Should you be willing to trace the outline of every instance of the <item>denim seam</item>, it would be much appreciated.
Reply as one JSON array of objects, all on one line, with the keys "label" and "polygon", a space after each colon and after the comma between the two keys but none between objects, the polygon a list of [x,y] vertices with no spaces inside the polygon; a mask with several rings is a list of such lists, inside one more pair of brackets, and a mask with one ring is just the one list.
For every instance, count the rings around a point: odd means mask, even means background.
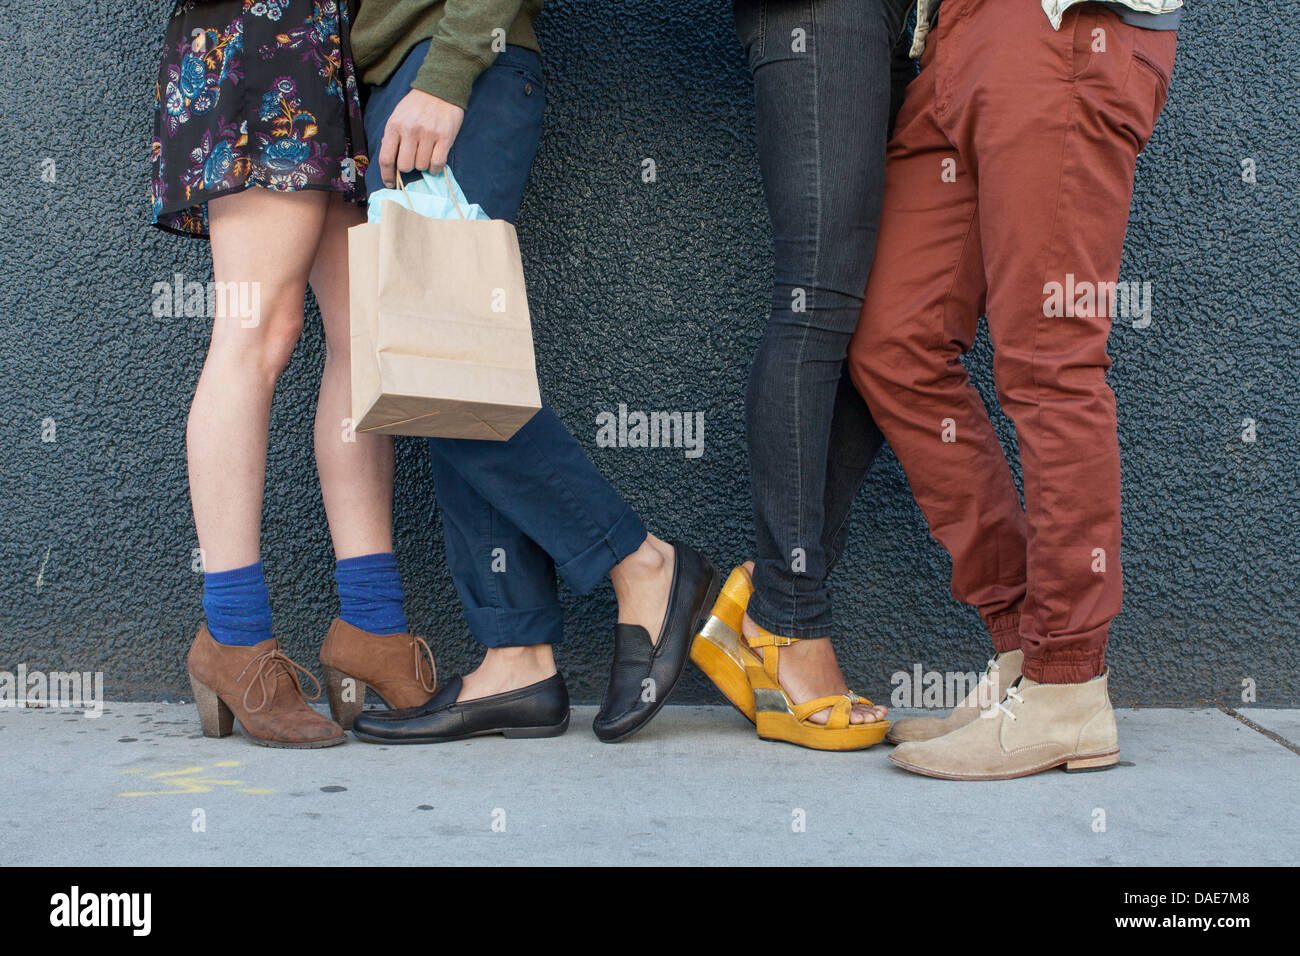
[{"label": "denim seam", "polygon": [[[850,507],[833,532],[826,540],[826,573],[828,578],[830,569],[837,563],[840,553],[840,549],[837,543],[842,531],[849,523],[852,511]],[[827,482],[830,482],[830,468],[828,462],[827,471]]]},{"label": "denim seam", "polygon": [[[489,504],[486,509],[487,515],[487,541],[489,545],[489,556],[495,548],[495,525],[494,518],[496,509]],[[498,576],[489,565],[489,571],[494,603],[498,607],[504,607],[505,602]],[[505,622],[500,615],[494,615],[495,628],[499,631],[498,638],[507,638]]]},{"label": "denim seam", "polygon": [[[547,483],[557,489],[557,496],[570,503],[572,512],[581,517],[595,534],[595,539],[570,555],[566,555],[563,566],[558,562],[555,555],[543,548],[558,570],[607,541],[610,533],[630,512],[636,516],[629,505],[623,500],[623,511],[608,528],[602,528],[585,508],[581,507],[581,501],[565,483],[559,470],[547,455],[542,454],[534,457],[543,462],[552,479]],[[488,503],[490,510],[497,510],[495,505],[481,492],[462,467],[455,455],[437,452],[449,467],[455,472]],[[521,443],[526,442],[536,449],[540,449],[542,445],[522,429],[515,436]],[[432,444],[440,439],[430,439],[430,452],[434,453]]]},{"label": "denim seam", "polygon": [[[812,31],[811,69],[813,74],[812,93],[813,102],[812,106],[814,165],[816,171],[814,217],[814,251],[812,275],[813,295],[820,287],[820,276],[823,194],[820,108],[818,63],[821,38],[816,19],[814,2],[807,5],[807,15]],[[803,502],[807,491],[803,463],[800,422],[802,418],[802,388],[796,388],[794,397],[795,447],[797,501],[796,512],[797,531],[796,538],[799,545],[805,548],[805,573],[808,543],[806,539]],[[799,594],[792,578],[789,595],[792,622],[799,619]],[[811,324],[804,322],[798,353],[799,361],[798,367],[802,369]],[[786,561],[791,556],[782,556]]]},{"label": "denim seam", "polygon": [[503,615],[515,615],[554,611],[561,611],[563,606],[558,602],[554,604],[547,604],[529,607],[480,606],[467,608],[467,613]]}]

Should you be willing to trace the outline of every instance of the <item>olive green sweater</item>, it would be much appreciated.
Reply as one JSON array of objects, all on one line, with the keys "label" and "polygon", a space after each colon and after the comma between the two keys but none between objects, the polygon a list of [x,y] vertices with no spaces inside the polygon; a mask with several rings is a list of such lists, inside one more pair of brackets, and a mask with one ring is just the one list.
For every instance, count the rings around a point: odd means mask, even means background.
[{"label": "olive green sweater", "polygon": [[473,82],[493,61],[500,49],[500,40],[541,52],[532,24],[542,8],[542,0],[362,0],[351,31],[351,47],[358,74],[365,83],[376,84],[387,81],[413,47],[425,40],[432,39],[429,51],[411,86],[465,108]]}]

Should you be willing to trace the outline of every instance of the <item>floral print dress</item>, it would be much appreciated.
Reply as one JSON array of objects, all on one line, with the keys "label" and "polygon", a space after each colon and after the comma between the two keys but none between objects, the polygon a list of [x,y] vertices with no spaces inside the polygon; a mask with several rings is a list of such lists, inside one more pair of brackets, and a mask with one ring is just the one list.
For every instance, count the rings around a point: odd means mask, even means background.
[{"label": "floral print dress", "polygon": [[184,235],[207,238],[206,201],[253,186],[286,191],[313,189],[336,191],[355,202],[365,202],[364,174],[368,163],[361,114],[358,85],[348,44],[349,17],[348,0],[185,0],[176,4],[168,25],[156,93],[151,199],[155,226]]}]

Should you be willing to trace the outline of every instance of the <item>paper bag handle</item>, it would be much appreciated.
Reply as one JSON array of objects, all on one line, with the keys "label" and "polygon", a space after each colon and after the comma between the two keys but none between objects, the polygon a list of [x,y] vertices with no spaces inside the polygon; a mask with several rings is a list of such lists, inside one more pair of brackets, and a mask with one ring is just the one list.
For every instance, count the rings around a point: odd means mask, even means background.
[{"label": "paper bag handle", "polygon": [[[447,168],[444,164],[443,171],[443,180],[447,187],[447,193],[462,220],[466,218],[456,198],[447,173]],[[407,194],[403,174],[399,172],[396,177],[397,187],[403,196],[407,197],[408,208],[414,211],[412,202]],[[422,170],[422,177],[433,178],[432,174]]]}]

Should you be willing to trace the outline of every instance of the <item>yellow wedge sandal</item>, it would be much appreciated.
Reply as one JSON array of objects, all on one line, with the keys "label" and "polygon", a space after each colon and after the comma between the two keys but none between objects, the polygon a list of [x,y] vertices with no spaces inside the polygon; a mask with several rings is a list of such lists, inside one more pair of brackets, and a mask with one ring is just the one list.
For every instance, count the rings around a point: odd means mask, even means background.
[{"label": "yellow wedge sandal", "polygon": [[[751,652],[754,663],[746,668],[753,695],[758,736],[766,740],[787,742],[812,749],[828,751],[850,751],[864,749],[880,742],[888,732],[891,722],[887,720],[856,724],[850,723],[853,704],[862,703],[872,706],[871,701],[854,693],[824,696],[797,705],[790,699],[778,681],[780,649],[801,639],[775,635],[760,628],[760,635],[747,641],[750,648],[764,648],[762,662]],[[808,717],[828,708],[832,710],[825,724],[811,722]]]},{"label": "yellow wedge sandal", "polygon": [[[745,718],[757,724],[760,738],[790,742],[818,750],[851,750],[867,748],[882,740],[890,728],[890,721],[851,725],[850,714],[853,702],[871,703],[856,695],[835,695],[796,705],[788,699],[776,678],[779,647],[795,641],[762,631],[762,637],[748,643],[741,636],[743,619],[753,590],[752,577],[743,566],[736,566],[730,573],[707,620],[693,641],[690,658]],[[806,721],[807,717],[829,707],[833,710],[826,725]],[[771,647],[761,658],[750,647]],[[766,712],[756,714],[756,696],[764,702],[759,709]],[[764,664],[764,658],[772,660],[770,676]]]},{"label": "yellow wedge sandal", "polygon": [[755,721],[754,696],[747,673],[749,666],[762,667],[762,662],[746,645],[741,637],[742,623],[754,587],[749,572],[742,566],[737,566],[731,572],[719,594],[708,619],[693,640],[690,657],[695,664],[737,709],[751,722]]}]

